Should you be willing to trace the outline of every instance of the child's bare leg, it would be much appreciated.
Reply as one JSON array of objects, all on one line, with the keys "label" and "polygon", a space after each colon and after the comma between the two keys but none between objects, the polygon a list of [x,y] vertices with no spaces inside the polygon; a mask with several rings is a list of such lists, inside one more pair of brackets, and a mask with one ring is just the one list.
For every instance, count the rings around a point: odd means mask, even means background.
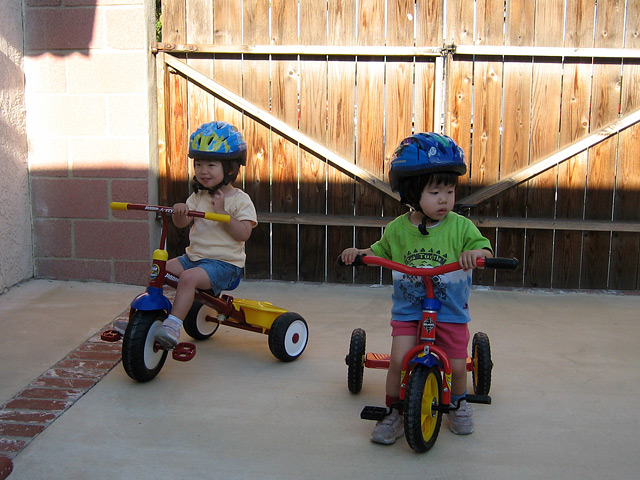
[{"label": "child's bare leg", "polygon": [[392,343],[389,368],[386,379],[386,393],[388,397],[397,398],[400,394],[400,381],[403,358],[416,344],[416,335],[409,335],[407,336],[396,336],[392,337]]},{"label": "child's bare leg", "polygon": [[392,337],[392,343],[389,369],[387,373],[386,384],[386,398],[385,402],[388,407],[395,406],[390,414],[376,424],[371,436],[371,441],[387,445],[393,444],[396,440],[404,434],[404,424],[399,405],[393,405],[399,401],[400,389],[400,378],[402,366],[402,362],[405,355],[416,343],[416,335],[408,335],[406,336],[396,336]]},{"label": "child's bare leg", "polygon": [[[193,302],[196,288],[207,289],[211,288],[209,277],[205,270],[199,267],[195,267],[177,272],[178,268],[175,264],[170,266],[168,263],[167,268],[173,268],[172,273],[176,274],[179,278],[178,286],[171,313],[164,321],[162,327],[158,329],[155,335],[155,340],[168,348],[175,347],[178,343],[181,329],[183,321],[189,310]],[[178,262],[179,269],[181,267]]]},{"label": "child's bare leg", "polygon": [[206,271],[199,267],[195,267],[183,271],[180,275],[176,294],[171,314],[183,321],[193,302],[196,288],[203,289],[210,289],[211,285],[209,277]]},{"label": "child's bare leg", "polygon": [[166,266],[166,270],[170,273],[177,277],[181,277],[180,276],[184,270],[184,269],[178,258],[173,258],[169,260],[168,259]]},{"label": "child's bare leg", "polygon": [[450,358],[452,369],[452,386],[451,391],[453,395],[457,395],[459,396],[464,395],[467,389],[467,381],[466,358],[462,359]]}]

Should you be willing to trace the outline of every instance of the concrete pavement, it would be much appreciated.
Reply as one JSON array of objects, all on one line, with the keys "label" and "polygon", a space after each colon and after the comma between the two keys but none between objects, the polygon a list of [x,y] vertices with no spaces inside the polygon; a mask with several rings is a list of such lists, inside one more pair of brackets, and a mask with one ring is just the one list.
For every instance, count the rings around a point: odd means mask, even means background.
[{"label": "concrete pavement", "polygon": [[[309,326],[309,345],[301,357],[292,363],[281,363],[270,354],[266,336],[222,326],[211,339],[198,343],[197,356],[186,364],[169,359],[156,379],[143,385],[131,381],[120,364],[102,373],[96,384],[70,399],[70,405],[17,452],[9,452],[15,466],[9,480],[84,479],[166,479],[180,477],[203,479],[362,479],[415,478],[418,474],[433,479],[568,479],[635,478],[640,465],[637,447],[640,437],[640,419],[634,402],[639,390],[640,296],[595,293],[474,290],[470,301],[472,316],[471,332],[484,331],[490,336],[493,362],[492,405],[474,407],[475,434],[462,438],[447,431],[445,420],[435,447],[426,454],[414,454],[403,438],[388,448],[368,441],[374,423],[358,419],[362,406],[383,404],[385,371],[365,370],[363,392],[354,396],[347,391],[345,356],[351,331],[358,326],[367,331],[367,351],[387,352],[390,344],[388,321],[391,288],[256,281],[245,281],[234,293],[234,297],[265,300],[303,315]],[[65,357],[93,340],[103,327],[127,310],[129,301],[143,289],[136,286],[36,280],[17,286],[0,297],[0,404],[11,402]],[[9,426],[26,425],[12,420],[4,420]]]}]

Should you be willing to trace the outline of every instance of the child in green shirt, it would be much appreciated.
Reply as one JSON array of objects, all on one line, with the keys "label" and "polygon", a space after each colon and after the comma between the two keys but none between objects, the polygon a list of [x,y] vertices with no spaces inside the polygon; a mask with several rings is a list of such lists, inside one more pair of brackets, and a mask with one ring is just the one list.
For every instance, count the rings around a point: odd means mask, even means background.
[{"label": "child in green shirt", "polygon": [[[438,335],[435,342],[450,356],[452,368],[452,402],[456,402],[466,395],[467,376],[466,361],[469,336],[468,324],[469,320],[468,301],[472,280],[471,270],[477,267],[477,259],[492,256],[490,243],[470,220],[453,212],[458,177],[466,172],[463,151],[450,137],[433,133],[419,133],[403,140],[392,157],[389,177],[392,189],[400,193],[401,201],[411,207],[411,211],[395,219],[387,226],[381,239],[366,249],[346,248],[341,255],[344,264],[351,264],[358,254],[374,255],[413,267],[433,267],[458,261],[464,269],[433,278],[435,294],[442,306],[438,316]],[[421,279],[393,271],[394,290],[391,316],[392,336],[391,357],[386,383],[386,403],[393,411],[376,425],[370,439],[376,443],[391,444],[405,432],[399,399],[402,358],[416,345],[418,323],[422,315],[422,300],[425,294],[424,285]],[[472,407],[462,399],[459,408],[448,413],[450,429],[457,434],[469,434],[473,432]]]}]

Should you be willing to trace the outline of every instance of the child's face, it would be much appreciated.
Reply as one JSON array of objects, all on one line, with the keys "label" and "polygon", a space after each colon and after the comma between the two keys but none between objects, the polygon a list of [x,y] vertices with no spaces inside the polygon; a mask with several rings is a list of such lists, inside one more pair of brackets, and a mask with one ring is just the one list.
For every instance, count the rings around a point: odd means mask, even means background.
[{"label": "child's face", "polygon": [[453,209],[455,201],[455,186],[451,185],[442,185],[444,184],[435,185],[432,183],[426,185],[422,193],[419,203],[425,215],[434,220],[440,221]]},{"label": "child's face", "polygon": [[196,159],[194,163],[194,167],[196,179],[206,188],[213,188],[224,180],[224,172],[222,162],[218,160],[208,160]]}]

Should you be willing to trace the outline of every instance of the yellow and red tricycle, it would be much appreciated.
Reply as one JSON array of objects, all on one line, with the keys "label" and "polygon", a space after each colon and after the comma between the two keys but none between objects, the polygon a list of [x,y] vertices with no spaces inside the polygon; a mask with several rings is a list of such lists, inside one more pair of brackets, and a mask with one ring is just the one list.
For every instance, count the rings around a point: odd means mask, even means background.
[{"label": "yellow and red tricycle", "polygon": [[[131,303],[128,325],[123,336],[115,330],[105,330],[100,337],[106,341],[118,341],[122,337],[122,360],[125,371],[134,381],[145,382],[151,380],[161,371],[170,350],[174,359],[180,361],[188,361],[194,357],[196,350],[195,343],[181,342],[173,349],[167,349],[154,340],[156,331],[171,311],[172,303],[163,291],[165,284],[176,289],[180,279],[166,270],[168,254],[165,248],[169,215],[173,214],[173,208],[169,207],[121,202],[111,202],[111,210],[141,210],[155,213],[162,218],[160,247],[154,251],[149,282],[145,292],[137,296]],[[308,340],[308,327],[304,318],[298,314],[276,306],[268,302],[244,299],[236,299],[225,293],[216,296],[211,290],[196,290],[194,302],[183,322],[185,332],[194,339],[203,340],[212,336],[217,330],[222,325],[268,335],[269,349],[276,358],[284,362],[289,362],[298,358],[305,350]],[[229,222],[229,216],[209,212],[189,211],[188,215],[214,221]],[[238,287],[239,281],[229,289]]]}]

